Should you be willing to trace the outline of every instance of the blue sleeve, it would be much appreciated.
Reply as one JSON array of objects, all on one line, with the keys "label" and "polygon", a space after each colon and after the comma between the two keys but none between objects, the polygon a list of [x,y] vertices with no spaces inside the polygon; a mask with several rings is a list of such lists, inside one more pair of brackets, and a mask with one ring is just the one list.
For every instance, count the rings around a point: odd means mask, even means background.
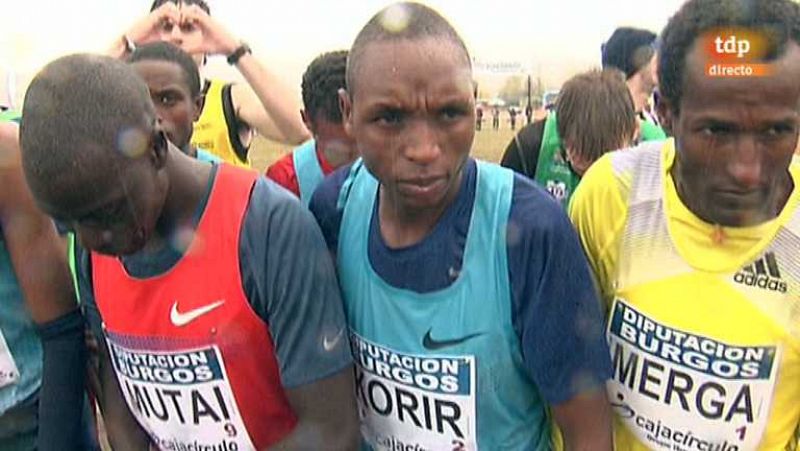
[{"label": "blue sleeve", "polygon": [[94,439],[93,427],[86,397],[86,368],[87,352],[85,344],[85,323],[80,311],[76,310],[38,327],[44,354],[42,373],[42,384],[39,396],[39,427],[37,441],[39,449],[44,450],[66,449],[85,450],[99,449]]},{"label": "blue sleeve", "polygon": [[42,384],[40,389],[38,410],[39,418],[37,440],[38,449],[43,451],[64,449],[85,450],[99,449],[93,438],[94,434],[86,400],[85,385],[86,369],[85,324],[78,309],[38,327],[43,349]]},{"label": "blue sleeve", "polygon": [[268,324],[275,348],[283,385],[288,388],[309,384],[337,373],[351,364],[351,360],[342,303],[335,271],[320,231],[312,216],[292,194],[261,176],[254,187],[243,225],[240,246],[240,258],[244,289],[253,308]]},{"label": "blue sleeve", "polygon": [[601,305],[593,284],[591,274],[577,236],[563,209],[542,190],[520,175],[515,175],[512,206],[509,218],[508,258],[513,304],[512,308],[514,328],[520,338],[524,364],[547,402],[557,404],[567,401],[577,394],[600,387],[611,375],[611,363],[604,331]]}]

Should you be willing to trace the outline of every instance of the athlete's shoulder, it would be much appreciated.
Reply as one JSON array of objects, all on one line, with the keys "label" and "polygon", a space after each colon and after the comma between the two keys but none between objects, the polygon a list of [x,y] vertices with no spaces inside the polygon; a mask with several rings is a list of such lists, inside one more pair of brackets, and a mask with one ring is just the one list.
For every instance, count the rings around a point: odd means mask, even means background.
[{"label": "athlete's shoulder", "polygon": [[524,247],[530,245],[528,243],[537,243],[574,235],[574,230],[562,206],[550,194],[537,184],[526,177],[514,173],[512,201],[508,219],[507,235],[508,249],[511,253],[520,246]]},{"label": "athlete's shoulder", "polygon": [[323,180],[316,189],[309,204],[309,209],[316,219],[320,227],[329,249],[335,249],[338,241],[338,234],[343,214],[343,208],[339,203],[340,194],[345,183],[350,175],[353,164],[348,164],[337,169]]},{"label": "athlete's shoulder", "polygon": [[205,162],[214,163],[221,163],[224,161],[219,157],[209,152],[204,149],[198,147],[196,152],[196,156],[197,160]]},{"label": "athlete's shoulder", "polygon": [[[287,252],[281,257],[289,260],[307,258],[308,249],[304,249],[306,241],[320,239],[319,230],[311,214],[294,195],[279,185],[263,176],[259,176],[254,184],[241,229],[239,248],[240,259],[243,263],[250,262],[257,273],[264,270],[264,266],[271,247],[277,244]],[[272,268],[277,268],[281,265],[271,265]]]},{"label": "athlete's shoulder", "polygon": [[297,186],[297,178],[293,158],[293,154],[290,153],[282,157],[269,166],[265,172],[266,177],[274,181],[278,184],[291,191],[298,191],[295,195],[299,195],[299,190]]},{"label": "athlete's shoulder", "polygon": [[355,163],[351,163],[338,168],[328,175],[324,179],[318,186],[315,191],[310,202],[309,207],[316,216],[317,213],[330,214],[342,209],[342,207],[339,203],[339,198],[343,187],[350,176]]},{"label": "athlete's shoulder", "polygon": [[576,209],[581,209],[587,204],[594,204],[610,198],[626,202],[630,191],[634,174],[644,165],[654,162],[659,163],[667,151],[666,141],[648,141],[631,148],[622,149],[607,153],[595,162],[584,175],[571,200],[569,208],[570,214]]},{"label": "athlete's shoulder", "polygon": [[513,178],[513,188],[511,216],[521,215],[534,220],[538,223],[554,216],[564,216],[564,211],[560,204],[543,188],[531,179],[515,172]]},{"label": "athlete's shoulder", "polygon": [[259,175],[256,179],[251,192],[248,208],[248,216],[252,210],[259,211],[262,216],[267,216],[277,211],[286,210],[304,210],[296,197],[284,187],[267,177]]}]

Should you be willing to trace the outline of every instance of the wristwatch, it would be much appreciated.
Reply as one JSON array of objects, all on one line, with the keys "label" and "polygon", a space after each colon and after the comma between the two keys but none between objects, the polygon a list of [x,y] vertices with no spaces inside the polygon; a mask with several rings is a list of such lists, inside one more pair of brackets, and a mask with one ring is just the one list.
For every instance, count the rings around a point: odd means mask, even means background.
[{"label": "wristwatch", "polygon": [[236,65],[241,57],[246,54],[252,54],[252,50],[248,44],[242,41],[237,49],[234,52],[227,56],[227,62],[231,65]]}]

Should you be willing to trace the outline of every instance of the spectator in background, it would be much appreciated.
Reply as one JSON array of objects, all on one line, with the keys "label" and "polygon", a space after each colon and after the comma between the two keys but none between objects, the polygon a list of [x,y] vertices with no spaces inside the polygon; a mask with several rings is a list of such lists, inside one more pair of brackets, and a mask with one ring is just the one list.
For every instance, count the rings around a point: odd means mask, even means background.
[{"label": "spectator in background", "polygon": [[209,56],[220,55],[239,70],[247,83],[230,83],[216,79],[205,79],[203,83],[204,104],[201,115],[195,124],[191,142],[234,165],[249,166],[248,154],[254,130],[265,137],[282,143],[299,144],[310,136],[298,116],[292,92],[269,68],[253,56],[250,47],[210,16],[210,10],[205,0],[153,0],[150,14],[140,19],[114,42],[108,52],[109,56],[125,59],[138,45],[156,41],[170,42],[193,56],[198,66],[202,67]]},{"label": "spectator in background", "polygon": [[170,141],[185,154],[207,162],[221,162],[220,158],[197,146],[190,141],[193,131],[194,123],[200,115],[204,105],[204,97],[201,91],[200,77],[197,66],[190,56],[179,48],[167,42],[161,41],[138,46],[127,60],[137,73],[146,83],[162,127]]},{"label": "spectator in background", "polygon": [[492,110],[492,124],[493,130],[498,130],[500,125],[500,118],[499,120],[500,113],[499,108],[495,106]]},{"label": "spectator in background", "polygon": [[545,118],[524,127],[510,142],[500,163],[536,181],[565,206],[586,169],[605,152],[627,146],[633,143],[638,132],[633,103],[621,73],[614,69],[603,71],[596,70],[577,75],[563,85],[554,111]]},{"label": "spectator in background", "polygon": [[508,109],[510,125],[511,126],[511,130],[515,130],[516,126],[516,120],[518,112],[517,111],[515,107],[512,107]]},{"label": "spectator in background", "polygon": [[324,177],[339,167],[353,161],[357,155],[353,141],[344,130],[339,103],[339,90],[344,88],[347,56],[348,51],[337,51],[320,55],[312,61],[303,75],[301,84],[304,108],[300,113],[304,123],[312,133],[313,138],[295,149],[292,153],[281,158],[267,169],[266,176],[298,196],[304,205],[308,205],[313,192]]},{"label": "spectator in background", "polygon": [[633,99],[636,114],[645,120],[641,126],[641,135],[644,140],[666,139],[664,131],[656,124],[648,120],[644,113],[645,107],[650,100],[657,85],[657,80],[655,67],[656,54],[655,45],[656,35],[648,30],[628,27],[621,27],[616,29],[608,40],[601,46],[601,60],[603,69],[616,68],[625,74],[626,83]]}]

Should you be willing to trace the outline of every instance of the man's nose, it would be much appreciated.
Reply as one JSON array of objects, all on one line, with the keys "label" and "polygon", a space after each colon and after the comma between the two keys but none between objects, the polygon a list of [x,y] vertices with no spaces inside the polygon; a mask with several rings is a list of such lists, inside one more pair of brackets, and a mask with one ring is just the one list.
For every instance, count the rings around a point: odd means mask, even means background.
[{"label": "man's nose", "polygon": [[763,180],[763,169],[762,158],[764,151],[760,146],[756,137],[750,134],[742,134],[737,141],[735,149],[729,160],[728,165],[730,175],[740,188],[749,190],[757,188]]},{"label": "man's nose", "polygon": [[425,164],[431,163],[439,157],[441,153],[441,148],[439,144],[436,131],[433,125],[426,120],[415,121],[416,125],[412,127],[409,134],[410,138],[405,147],[404,151],[406,158],[416,163]]}]

